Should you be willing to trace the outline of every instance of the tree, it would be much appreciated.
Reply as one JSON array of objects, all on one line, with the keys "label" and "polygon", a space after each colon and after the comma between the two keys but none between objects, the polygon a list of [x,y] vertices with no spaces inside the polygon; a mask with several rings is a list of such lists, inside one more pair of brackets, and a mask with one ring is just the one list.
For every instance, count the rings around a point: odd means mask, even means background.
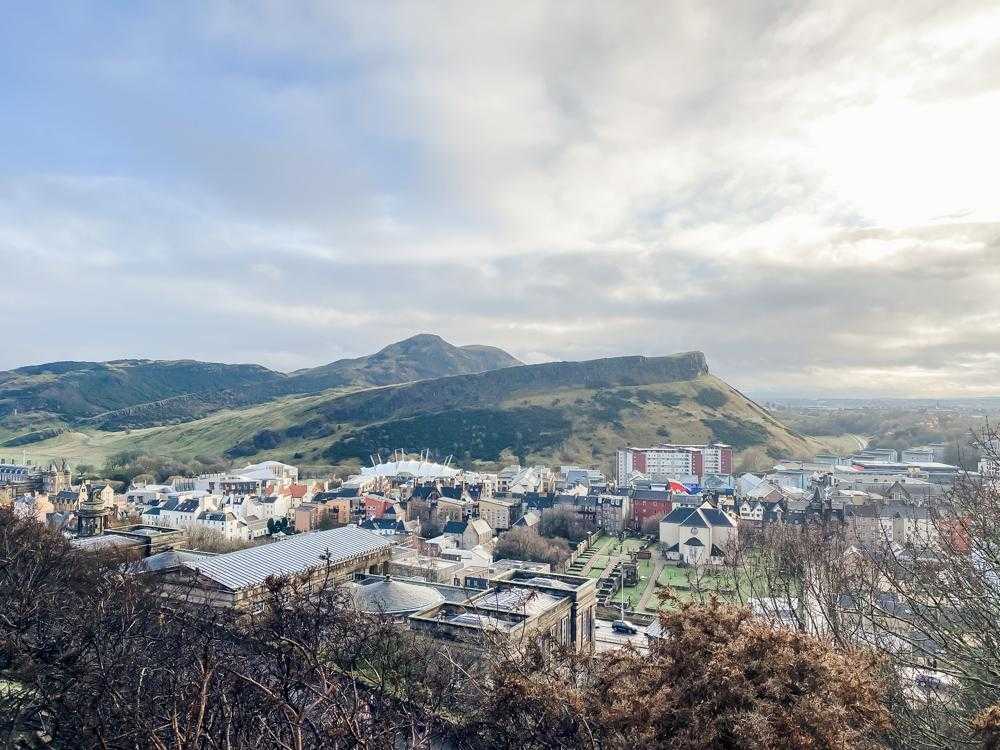
[{"label": "tree", "polygon": [[541,536],[532,529],[524,527],[516,527],[501,534],[498,539],[494,553],[497,559],[515,559],[548,563],[554,568],[561,566],[570,555],[570,548],[565,539],[549,539]]},{"label": "tree", "polygon": [[542,536],[550,538],[559,538],[567,540],[570,544],[575,545],[587,538],[588,532],[584,523],[572,507],[563,505],[554,507],[543,512],[539,524],[539,532]]},{"label": "tree", "polygon": [[241,612],[194,606],[178,607],[158,592],[154,580],[123,573],[122,559],[82,552],[38,524],[0,510],[0,671],[17,689],[0,691],[0,736],[10,737],[28,727],[39,727],[54,747],[165,748],[360,748],[429,747],[431,733],[441,733],[435,718],[456,674],[433,650],[388,618],[359,614],[350,604],[349,595],[329,578],[317,588],[294,578],[271,578],[261,609]]},{"label": "tree", "polygon": [[[574,747],[615,750],[638,747],[705,748],[848,748],[874,746],[889,724],[881,670],[868,652],[839,650],[807,634],[775,627],[746,610],[718,604],[689,605],[661,619],[665,635],[643,656],[629,648],[599,654],[565,652],[544,636],[512,641],[497,630],[483,633],[484,656],[471,659],[465,650],[416,636],[392,618],[356,612],[351,595],[329,576],[321,583],[290,577],[270,577],[259,608],[238,611],[178,603],[158,589],[157,578],[132,575],[121,557],[84,552],[38,523],[0,509],[0,679],[16,688],[0,691],[0,731],[6,739],[28,727],[38,728],[53,747],[162,748],[246,750],[250,748],[427,748],[446,745],[463,750]],[[997,723],[984,714],[979,732],[990,733]]]},{"label": "tree", "polygon": [[643,535],[650,536],[659,537],[659,527],[661,518],[658,516],[651,516],[643,520],[641,526],[641,532]]},{"label": "tree", "polygon": [[322,513],[317,525],[317,530],[327,530],[335,528],[338,526],[337,515],[325,510]]},{"label": "tree", "polygon": [[[742,538],[732,588],[764,614],[846,649],[866,648],[878,652],[892,675],[897,702],[896,745],[909,748],[966,748],[997,739],[995,706],[1000,705],[1000,637],[995,626],[1000,608],[1000,488],[993,477],[966,476],[958,479],[945,499],[928,507],[929,517],[897,539],[886,533],[864,543],[846,537],[838,522],[803,528],[774,526],[755,538]],[[1000,459],[996,449],[1000,435],[989,431],[977,442],[984,457]]]},{"label": "tree", "polygon": [[218,531],[203,527],[193,527],[187,530],[186,546],[193,550],[220,554],[248,548],[253,545],[249,542],[238,539],[230,539]]},{"label": "tree", "polygon": [[420,526],[420,535],[426,539],[432,539],[442,534],[444,529],[444,525],[432,517],[428,516],[426,520],[422,520]]},{"label": "tree", "polygon": [[695,397],[695,401],[701,405],[705,406],[712,409],[718,409],[725,405],[728,401],[728,397],[722,392],[713,388],[704,388],[699,391]]},{"label": "tree", "polygon": [[876,660],[867,652],[842,652],[806,634],[774,627],[745,609],[712,603],[690,604],[661,617],[664,637],[652,643],[648,657],[628,649],[568,658],[544,647],[530,646],[525,655],[503,658],[495,664],[488,683],[473,695],[478,704],[467,729],[473,748],[519,747],[534,748],[564,747],[603,748],[667,747],[682,750],[708,750],[712,748],[848,748],[877,747],[890,726],[886,687]]}]

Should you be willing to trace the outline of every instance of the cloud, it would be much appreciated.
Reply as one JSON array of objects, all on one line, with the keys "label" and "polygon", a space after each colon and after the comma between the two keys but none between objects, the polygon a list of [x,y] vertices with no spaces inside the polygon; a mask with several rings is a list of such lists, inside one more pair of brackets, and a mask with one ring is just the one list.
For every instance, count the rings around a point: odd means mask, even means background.
[{"label": "cloud", "polygon": [[506,5],[424,2],[383,4],[173,4],[145,14],[115,5],[25,14],[0,31],[0,48],[20,73],[2,81],[9,94],[0,137],[18,148],[0,169],[0,254],[8,283],[0,315],[19,324],[15,341],[0,354],[0,367],[50,359],[146,356],[252,361],[289,369],[369,352],[406,335],[429,329],[457,342],[498,344],[529,361],[701,349],[715,370],[741,388],[759,391],[921,394],[995,392],[1000,199],[991,184],[1000,167],[993,126],[1000,109],[1000,14],[992,4],[755,3],[519,4],[516,14]]}]

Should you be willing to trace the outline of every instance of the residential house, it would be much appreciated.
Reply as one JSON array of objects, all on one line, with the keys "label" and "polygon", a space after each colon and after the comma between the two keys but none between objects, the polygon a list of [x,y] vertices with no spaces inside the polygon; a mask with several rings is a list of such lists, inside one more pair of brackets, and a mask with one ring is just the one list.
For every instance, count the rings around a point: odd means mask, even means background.
[{"label": "residential house", "polygon": [[491,541],[494,535],[493,530],[483,518],[464,521],[449,521],[444,527],[442,535],[455,536],[458,548],[468,550]]},{"label": "residential house", "polygon": [[67,513],[75,512],[78,508],[81,502],[86,499],[86,491],[82,485],[75,489],[70,489],[62,490],[49,497],[54,507],[54,512]]},{"label": "residential house", "polygon": [[510,529],[518,518],[522,515],[523,503],[520,499],[495,497],[487,499],[480,499],[478,514],[480,518],[488,523],[490,527],[498,532]]},{"label": "residential house", "polygon": [[397,542],[408,537],[415,529],[417,522],[408,522],[401,518],[392,515],[379,518],[371,518],[367,519],[360,524],[360,528],[365,529],[380,536],[389,537],[393,537]]}]

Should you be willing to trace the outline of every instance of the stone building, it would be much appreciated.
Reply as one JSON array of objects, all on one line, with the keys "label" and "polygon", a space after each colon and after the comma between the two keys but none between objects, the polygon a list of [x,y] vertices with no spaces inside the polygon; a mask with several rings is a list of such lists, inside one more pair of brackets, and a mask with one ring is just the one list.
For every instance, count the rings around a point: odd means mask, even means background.
[{"label": "stone building", "polygon": [[205,603],[222,607],[255,608],[266,591],[265,581],[271,576],[297,576],[308,585],[318,585],[329,580],[338,581],[346,580],[360,572],[376,574],[383,572],[391,557],[391,542],[356,526],[351,525],[334,529],[293,535],[278,541],[225,554],[193,559],[189,556],[178,559],[176,563],[157,570],[167,594],[181,600],[197,604]]}]

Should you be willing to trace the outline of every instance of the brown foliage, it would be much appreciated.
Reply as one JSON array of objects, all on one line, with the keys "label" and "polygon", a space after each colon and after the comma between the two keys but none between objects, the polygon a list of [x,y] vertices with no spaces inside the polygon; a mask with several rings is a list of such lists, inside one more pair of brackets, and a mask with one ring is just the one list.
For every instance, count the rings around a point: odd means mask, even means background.
[{"label": "brown foliage", "polygon": [[541,536],[531,528],[518,527],[507,531],[499,536],[495,550],[495,554],[498,559],[514,559],[550,563],[555,569],[570,557],[570,549],[568,543],[563,539],[549,539]]},{"label": "brown foliage", "polygon": [[665,638],[656,642],[647,658],[628,648],[588,657],[555,658],[543,648],[533,647],[525,659],[505,659],[495,668],[478,713],[489,718],[469,727],[468,745],[479,748],[526,747],[676,748],[682,750],[707,750],[711,748],[847,748],[876,747],[890,724],[876,662],[864,653],[843,654],[802,633],[772,627],[746,610],[713,603],[687,606],[662,618]]},{"label": "brown foliage", "polygon": [[561,652],[544,639],[511,645],[498,640],[482,661],[454,658],[436,643],[423,641],[392,620],[356,613],[338,585],[312,589],[293,579],[272,579],[262,610],[243,613],[177,605],[160,595],[154,582],[128,573],[119,560],[82,553],[43,527],[0,510],[0,677],[24,688],[0,699],[0,732],[39,726],[61,747],[214,749],[451,747],[484,750],[504,748],[749,748],[846,748],[873,746],[889,724],[875,663],[862,653],[840,653],[802,633],[776,629],[742,610],[716,604],[692,605],[662,618],[666,638],[655,643],[647,657],[627,648],[596,655]]}]

